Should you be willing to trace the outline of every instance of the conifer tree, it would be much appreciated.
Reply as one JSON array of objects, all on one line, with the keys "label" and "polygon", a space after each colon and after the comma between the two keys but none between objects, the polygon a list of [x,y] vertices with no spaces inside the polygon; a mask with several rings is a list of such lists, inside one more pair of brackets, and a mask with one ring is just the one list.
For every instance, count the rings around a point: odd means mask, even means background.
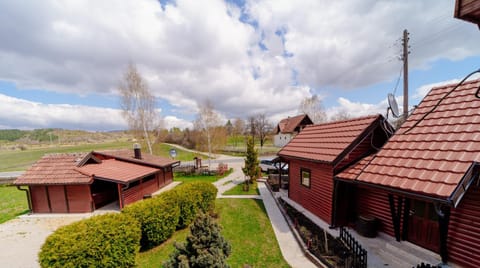
[{"label": "conifer tree", "polygon": [[164,263],[164,267],[171,268],[184,268],[189,267],[194,268],[196,267],[201,268],[206,267],[225,268],[230,266],[225,262],[231,251],[230,245],[220,233],[221,227],[207,214],[200,213],[190,227],[190,234],[188,235],[186,243],[175,243],[175,250],[168,261]]},{"label": "conifer tree", "polygon": [[249,190],[249,183],[251,183],[255,182],[260,173],[260,170],[258,156],[258,152],[254,147],[254,141],[252,137],[248,137],[247,144],[247,149],[245,159],[245,165],[242,169],[243,173],[247,176],[248,176],[248,180],[245,181],[245,185],[244,190],[247,191]]}]

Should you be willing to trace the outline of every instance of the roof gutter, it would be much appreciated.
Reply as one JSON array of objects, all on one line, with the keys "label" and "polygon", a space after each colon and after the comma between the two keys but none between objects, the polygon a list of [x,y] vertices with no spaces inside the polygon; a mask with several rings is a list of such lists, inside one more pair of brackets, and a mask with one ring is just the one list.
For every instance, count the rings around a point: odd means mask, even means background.
[{"label": "roof gutter", "polygon": [[29,188],[25,189],[23,189],[22,190],[21,185],[17,185],[16,188],[21,191],[24,191],[26,193],[28,205],[30,213],[32,212],[32,204],[30,196]]}]

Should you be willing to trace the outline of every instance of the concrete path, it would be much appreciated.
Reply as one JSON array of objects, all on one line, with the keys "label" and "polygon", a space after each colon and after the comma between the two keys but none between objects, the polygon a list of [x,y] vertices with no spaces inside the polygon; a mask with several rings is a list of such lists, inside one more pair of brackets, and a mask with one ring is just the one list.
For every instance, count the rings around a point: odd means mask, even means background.
[{"label": "concrete path", "polygon": [[283,256],[287,263],[293,267],[310,268],[316,267],[311,261],[306,258],[290,229],[285,219],[281,213],[272,195],[266,186],[264,182],[258,182],[258,188],[261,195],[223,195],[224,192],[239,184],[244,182],[244,175],[240,168],[243,164],[235,163],[230,166],[234,168],[234,172],[228,176],[219,180],[214,183],[218,190],[217,198],[249,198],[262,199],[273,229],[275,235]]},{"label": "concrete path", "polygon": [[304,268],[311,267],[316,267],[311,261],[306,258],[290,229],[285,219],[281,213],[273,197],[268,189],[266,188],[265,183],[258,183],[258,187],[262,197],[265,208],[269,217],[275,234],[283,256],[286,261],[293,267],[300,267]]}]

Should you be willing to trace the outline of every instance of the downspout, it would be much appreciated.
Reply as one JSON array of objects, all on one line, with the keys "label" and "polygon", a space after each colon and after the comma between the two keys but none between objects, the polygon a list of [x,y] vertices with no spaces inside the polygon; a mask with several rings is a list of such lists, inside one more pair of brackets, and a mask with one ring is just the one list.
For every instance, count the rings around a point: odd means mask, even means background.
[{"label": "downspout", "polygon": [[20,185],[16,185],[17,189],[21,191],[25,191],[27,198],[28,205],[30,213],[32,213],[32,204],[30,196],[30,193],[28,188],[26,189],[22,189]]}]

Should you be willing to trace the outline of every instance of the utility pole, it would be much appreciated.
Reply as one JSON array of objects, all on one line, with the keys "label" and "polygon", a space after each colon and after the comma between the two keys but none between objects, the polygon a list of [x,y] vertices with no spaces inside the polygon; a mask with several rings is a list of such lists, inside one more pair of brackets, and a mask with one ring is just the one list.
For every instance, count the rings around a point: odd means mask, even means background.
[{"label": "utility pole", "polygon": [[406,28],[403,32],[403,37],[402,41],[403,45],[403,54],[402,59],[404,64],[403,67],[403,84],[404,88],[403,93],[403,116],[404,120],[406,120],[408,116],[408,58],[409,50],[408,52],[409,47],[408,44],[409,38],[409,34]]}]

